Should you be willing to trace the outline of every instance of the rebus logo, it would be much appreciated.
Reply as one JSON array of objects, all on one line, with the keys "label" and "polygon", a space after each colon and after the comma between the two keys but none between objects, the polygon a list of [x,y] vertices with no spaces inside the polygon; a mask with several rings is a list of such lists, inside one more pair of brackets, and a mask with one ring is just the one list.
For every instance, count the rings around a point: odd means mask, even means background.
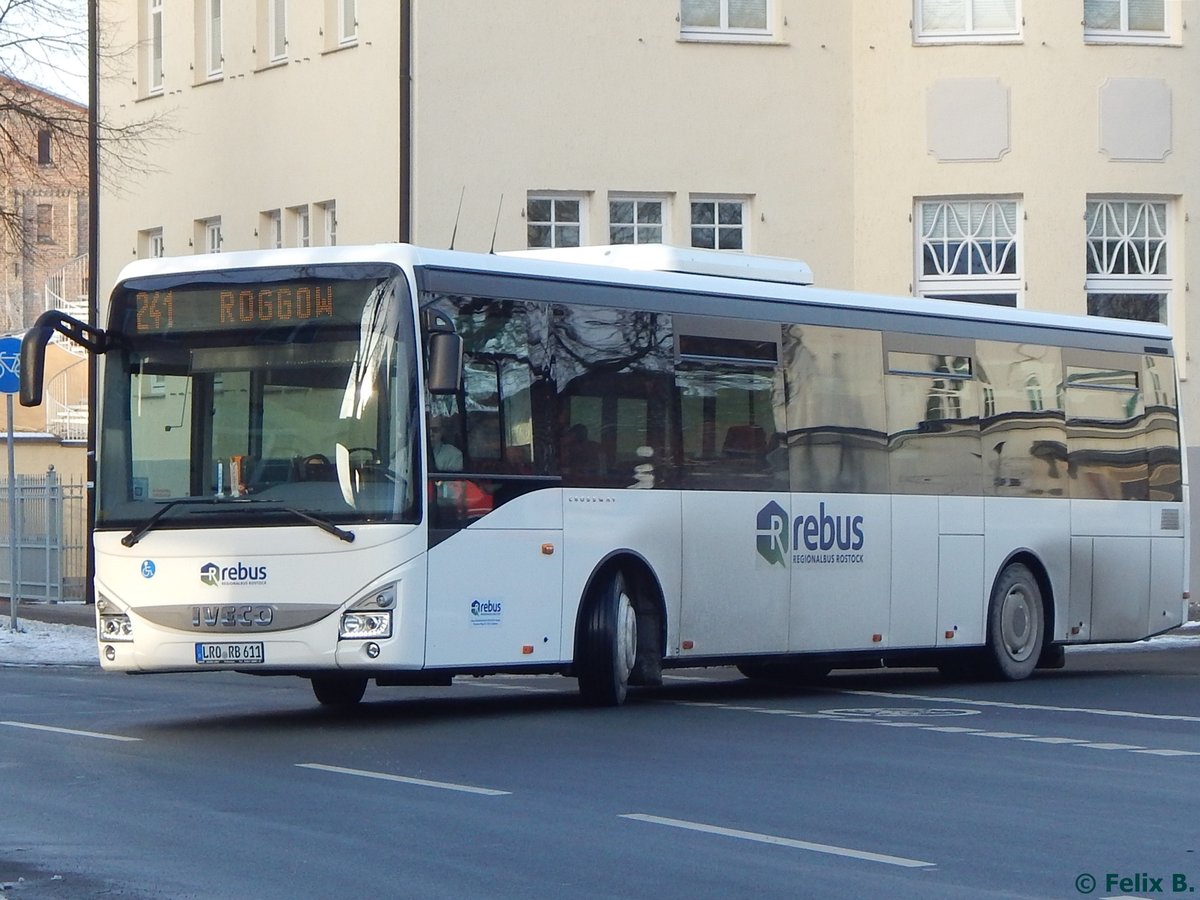
[{"label": "rebus logo", "polygon": [[865,516],[852,514],[836,515],[828,512],[825,502],[821,502],[815,514],[797,515],[789,521],[789,516],[779,503],[771,501],[758,512],[756,524],[757,534],[756,540],[757,552],[768,564],[786,566],[789,560],[789,544],[792,549],[790,561],[796,564],[862,563],[864,559],[863,549],[865,545]]},{"label": "rebus logo", "polygon": [[778,503],[772,501],[760,510],[757,516],[757,551],[769,564],[785,566],[787,561],[789,531],[788,526],[788,515]]},{"label": "rebus logo", "polygon": [[267,567],[263,565],[250,565],[240,562],[230,566],[221,567],[214,563],[210,562],[200,567],[200,579],[202,583],[208,586],[258,584],[265,583],[267,576]]}]

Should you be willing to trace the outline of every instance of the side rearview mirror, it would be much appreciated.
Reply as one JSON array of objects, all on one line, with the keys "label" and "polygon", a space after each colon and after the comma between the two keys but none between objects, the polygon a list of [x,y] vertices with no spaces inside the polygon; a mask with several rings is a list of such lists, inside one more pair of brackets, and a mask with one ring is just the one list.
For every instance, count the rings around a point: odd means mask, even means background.
[{"label": "side rearview mirror", "polygon": [[454,394],[460,390],[462,379],[463,349],[463,339],[458,333],[439,331],[428,334],[428,368],[426,381],[427,387],[431,394],[437,395]]},{"label": "side rearview mirror", "polygon": [[20,357],[20,380],[19,401],[22,406],[33,407],[41,404],[43,395],[44,370],[46,346],[55,331],[52,327],[35,325],[26,332],[21,342]]}]

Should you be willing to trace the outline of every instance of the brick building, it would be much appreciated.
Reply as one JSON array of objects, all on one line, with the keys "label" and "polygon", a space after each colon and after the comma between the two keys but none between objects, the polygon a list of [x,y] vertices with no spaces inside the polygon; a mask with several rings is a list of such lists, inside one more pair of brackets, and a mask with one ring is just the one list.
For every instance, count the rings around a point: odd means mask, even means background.
[{"label": "brick building", "polygon": [[[6,102],[0,116],[5,139],[0,151],[0,210],[14,214],[15,229],[4,228],[0,236],[0,331],[8,333],[23,331],[58,296],[69,306],[78,303],[85,294],[88,206],[86,133],[87,107],[22,82],[0,76],[0,95]],[[12,110],[16,105],[29,114]]]}]

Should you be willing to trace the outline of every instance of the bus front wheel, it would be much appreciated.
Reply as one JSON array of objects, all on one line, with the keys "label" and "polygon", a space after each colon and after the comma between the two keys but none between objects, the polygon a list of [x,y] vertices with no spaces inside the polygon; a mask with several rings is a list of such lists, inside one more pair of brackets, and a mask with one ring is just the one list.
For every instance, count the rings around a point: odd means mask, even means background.
[{"label": "bus front wheel", "polygon": [[1041,588],[1031,570],[1022,563],[1013,563],[1005,568],[996,581],[989,608],[986,651],[988,666],[994,675],[1005,680],[1019,680],[1028,677],[1035,669],[1042,651],[1045,634],[1045,618]]},{"label": "bus front wheel", "polygon": [[619,570],[613,570],[599,580],[589,593],[577,644],[576,669],[580,692],[586,703],[598,706],[617,706],[625,701],[630,677],[635,665],[638,641],[637,617],[624,574]]},{"label": "bus front wheel", "polygon": [[363,677],[336,675],[312,676],[311,681],[314,694],[319,703],[323,705],[342,706],[351,706],[357,704],[363,697],[367,683],[367,678]]}]

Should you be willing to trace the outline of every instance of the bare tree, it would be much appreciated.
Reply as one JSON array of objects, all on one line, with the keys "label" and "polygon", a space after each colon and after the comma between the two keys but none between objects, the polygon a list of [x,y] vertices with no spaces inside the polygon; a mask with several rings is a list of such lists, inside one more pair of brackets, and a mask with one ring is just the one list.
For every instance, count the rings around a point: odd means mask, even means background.
[{"label": "bare tree", "polygon": [[39,184],[51,140],[58,169],[88,173],[88,112],[85,104],[63,96],[71,87],[71,74],[86,73],[87,47],[86,10],[81,0],[0,0],[0,169],[9,183],[0,199],[0,230],[9,245],[22,254],[28,251],[29,231],[22,222],[23,210],[12,184]]}]

